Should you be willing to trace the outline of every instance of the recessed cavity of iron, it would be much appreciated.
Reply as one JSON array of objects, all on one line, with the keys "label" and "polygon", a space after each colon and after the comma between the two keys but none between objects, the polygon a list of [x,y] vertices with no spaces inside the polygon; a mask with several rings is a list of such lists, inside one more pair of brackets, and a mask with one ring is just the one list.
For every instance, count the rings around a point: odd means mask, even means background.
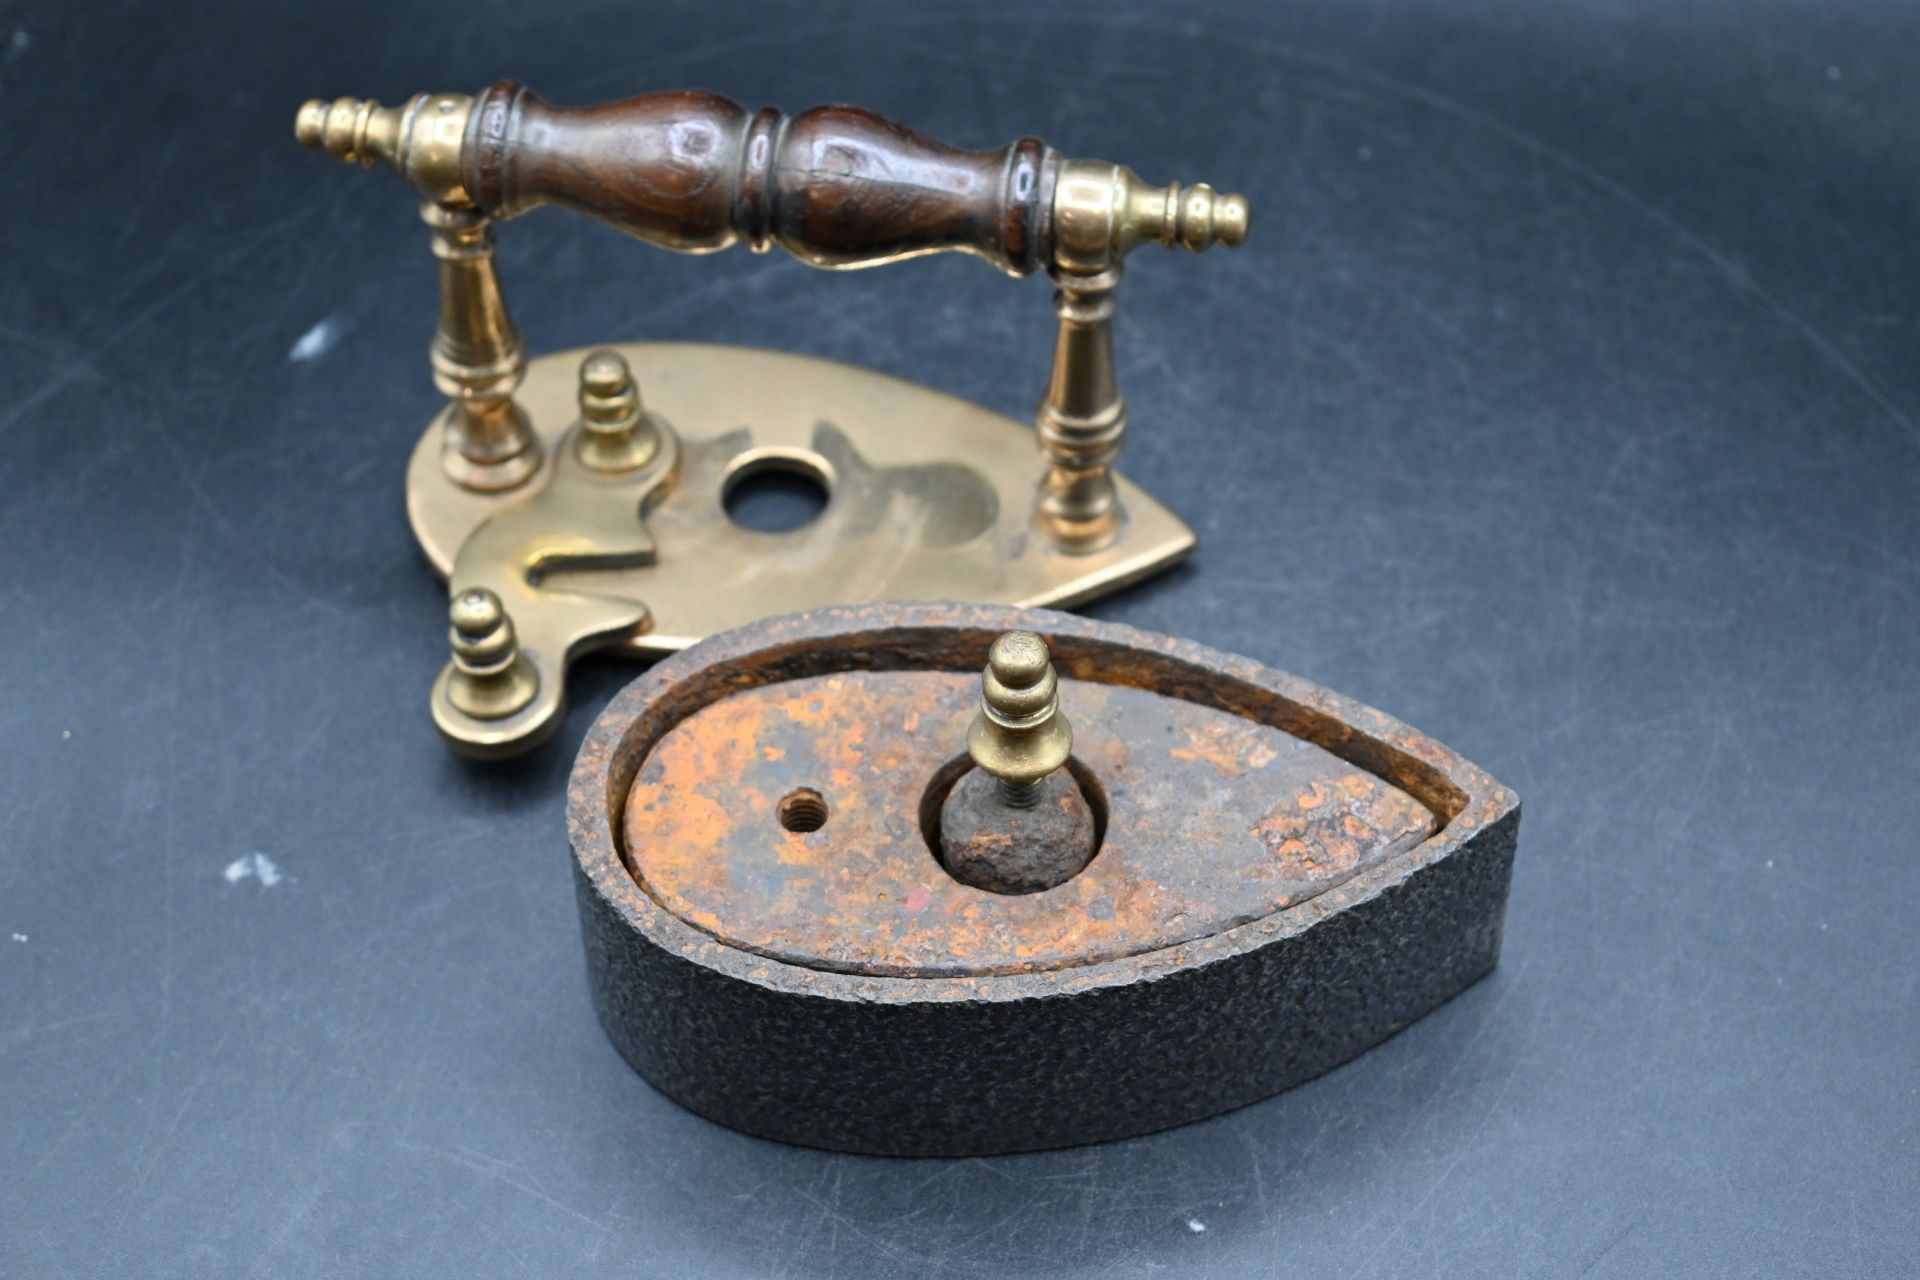
[{"label": "recessed cavity of iron", "polygon": [[[953,788],[974,766],[970,757],[964,753],[952,757],[934,773],[921,797],[917,813],[918,827],[929,854],[943,873],[950,874],[942,859],[942,811]],[[1092,816],[1094,825],[1092,859],[1072,874],[1077,876],[1085,871],[1098,856],[1103,841],[1108,819],[1107,796],[1096,775],[1080,759],[1069,757],[1065,768],[1076,782]]]}]

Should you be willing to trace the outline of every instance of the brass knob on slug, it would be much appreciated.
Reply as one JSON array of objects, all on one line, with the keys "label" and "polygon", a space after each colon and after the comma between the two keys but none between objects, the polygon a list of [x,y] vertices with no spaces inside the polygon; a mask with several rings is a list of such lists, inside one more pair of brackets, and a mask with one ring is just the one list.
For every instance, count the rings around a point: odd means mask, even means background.
[{"label": "brass knob on slug", "polygon": [[1032,632],[1003,633],[992,645],[982,679],[982,701],[967,734],[968,753],[975,767],[957,780],[940,806],[940,862],[957,881],[979,889],[1004,894],[1039,893],[1077,875],[1097,853],[1100,825],[1069,762],[1073,743],[1072,729],[1059,708],[1058,681],[1045,640]]},{"label": "brass knob on slug", "polygon": [[1000,636],[992,645],[983,675],[981,703],[968,732],[968,751],[976,766],[999,781],[1002,798],[1013,807],[1029,808],[1037,801],[1040,783],[1068,761],[1073,743],[1071,725],[1059,709],[1058,682],[1045,641],[1031,632],[1015,631]]}]

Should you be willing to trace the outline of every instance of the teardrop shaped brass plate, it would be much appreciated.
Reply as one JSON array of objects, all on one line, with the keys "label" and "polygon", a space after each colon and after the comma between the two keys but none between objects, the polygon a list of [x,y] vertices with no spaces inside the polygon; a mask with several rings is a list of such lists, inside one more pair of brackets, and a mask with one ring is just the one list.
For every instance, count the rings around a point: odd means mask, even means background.
[{"label": "teardrop shaped brass plate", "polygon": [[[521,615],[551,596],[561,611],[590,596],[643,604],[645,618],[614,646],[635,655],[656,656],[766,616],[828,605],[900,599],[1065,607],[1108,593],[1174,564],[1196,545],[1192,529],[1136,485],[1119,477],[1123,524],[1112,546],[1078,556],[1058,551],[1032,526],[1036,491],[1045,468],[1032,427],[956,397],[867,369],[812,357],[716,344],[637,343],[618,346],[637,378],[646,407],[677,430],[681,447],[677,477],[634,506],[654,549],[586,567],[568,565],[564,549],[513,615],[524,640],[543,634],[539,619]],[[455,568],[470,537],[494,517],[528,503],[563,474],[577,421],[576,386],[584,348],[531,361],[517,397],[545,447],[540,471],[508,494],[477,493],[454,484],[440,465],[444,418],[435,418],[415,448],[408,474],[408,513],[421,548],[442,576],[485,578]],[[818,518],[789,532],[767,533],[736,525],[723,506],[726,489],[740,474],[764,466],[798,471],[819,480],[830,496]],[[566,521],[571,503],[539,503],[555,522]],[[562,539],[581,530],[542,527],[540,534]]]}]

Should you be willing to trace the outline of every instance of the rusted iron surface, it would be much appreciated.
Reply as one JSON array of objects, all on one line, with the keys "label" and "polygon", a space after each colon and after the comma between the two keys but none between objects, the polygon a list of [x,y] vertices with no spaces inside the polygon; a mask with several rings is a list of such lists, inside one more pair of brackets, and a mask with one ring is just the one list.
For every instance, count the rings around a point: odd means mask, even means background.
[{"label": "rusted iron surface", "polygon": [[[1032,786],[1030,803],[1012,803],[1004,781],[975,766],[964,772],[938,807],[939,860],[946,872],[961,884],[998,894],[1028,894],[1054,888],[1082,871],[1098,850],[1104,824],[1088,800],[1088,794],[1102,795],[1091,776],[1084,787],[1072,768],[1062,767]],[[921,813],[929,811],[939,784],[930,789]]]},{"label": "rusted iron surface", "polygon": [[[1067,615],[981,606],[898,604],[824,610],[766,621],[707,641],[654,667],[615,699],[585,740],[571,780],[568,817],[590,985],[601,1023],[617,1049],[649,1082],[696,1112],[752,1133],[835,1149],[894,1154],[955,1155],[1045,1148],[1144,1133],[1247,1104],[1336,1066],[1419,1018],[1488,972],[1497,959],[1520,810],[1514,794],[1443,746],[1381,713],[1285,673],[1189,643]],[[808,680],[874,684],[866,673],[926,673],[973,679],[994,636],[1022,628],[1044,636],[1062,678],[1098,686],[1111,706],[1138,692],[1247,721],[1325,751],[1340,767],[1321,804],[1334,803],[1338,779],[1356,773],[1417,802],[1432,825],[1425,837],[1366,862],[1355,840],[1355,868],[1299,901],[1179,942],[1060,967],[903,976],[794,963],[726,940],[661,905],[623,860],[629,797],[644,766],[678,726],[732,699]],[[1244,752],[1223,753],[1191,744],[1195,771],[1257,773]],[[855,777],[828,771],[816,788],[826,833],[847,814],[835,794]],[[1287,840],[1305,838],[1284,814],[1259,839],[1272,865],[1287,866]],[[868,729],[862,756],[838,761],[849,772],[908,751]],[[956,718],[969,697],[921,692],[929,701],[912,743],[947,731],[925,718],[941,705]],[[754,816],[710,794],[735,829]],[[1037,904],[1100,869],[1103,852],[1082,875],[1030,899]]]},{"label": "rusted iron surface", "polygon": [[[923,819],[936,778],[961,746],[978,700],[978,679],[969,673],[887,671],[805,677],[727,696],[681,721],[649,751],[627,797],[624,834],[628,866],[657,900],[676,915],[726,944],[802,966],[848,973],[918,977],[1005,974],[1089,965],[1204,938],[1298,904],[1427,838],[1434,816],[1403,791],[1269,725],[1144,689],[1066,680],[1060,696],[1074,711],[1077,759],[1105,795],[1106,827],[1099,853],[1079,875],[1043,892],[1010,897],[959,883],[938,863]],[[783,797],[817,789],[830,816],[818,830],[802,833],[783,828],[779,813]]]}]

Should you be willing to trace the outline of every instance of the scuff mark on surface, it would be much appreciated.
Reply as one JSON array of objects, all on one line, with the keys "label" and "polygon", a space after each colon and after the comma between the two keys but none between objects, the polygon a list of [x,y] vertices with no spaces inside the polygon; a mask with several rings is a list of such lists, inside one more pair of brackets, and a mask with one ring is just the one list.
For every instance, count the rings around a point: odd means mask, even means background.
[{"label": "scuff mark on surface", "polygon": [[[3,50],[0,50],[0,69],[13,67],[31,46],[33,40],[25,29],[16,29],[8,38]],[[4,92],[6,85],[4,81],[0,81],[0,92]]]},{"label": "scuff mark on surface", "polygon": [[319,359],[335,346],[342,331],[342,325],[332,315],[317,322],[300,336],[288,351],[287,360],[291,363],[304,363]]},{"label": "scuff mark on surface", "polygon": [[285,878],[275,863],[265,855],[257,852],[239,858],[228,864],[223,873],[228,883],[237,883],[251,876],[258,879],[263,887],[269,888],[275,886]]}]

